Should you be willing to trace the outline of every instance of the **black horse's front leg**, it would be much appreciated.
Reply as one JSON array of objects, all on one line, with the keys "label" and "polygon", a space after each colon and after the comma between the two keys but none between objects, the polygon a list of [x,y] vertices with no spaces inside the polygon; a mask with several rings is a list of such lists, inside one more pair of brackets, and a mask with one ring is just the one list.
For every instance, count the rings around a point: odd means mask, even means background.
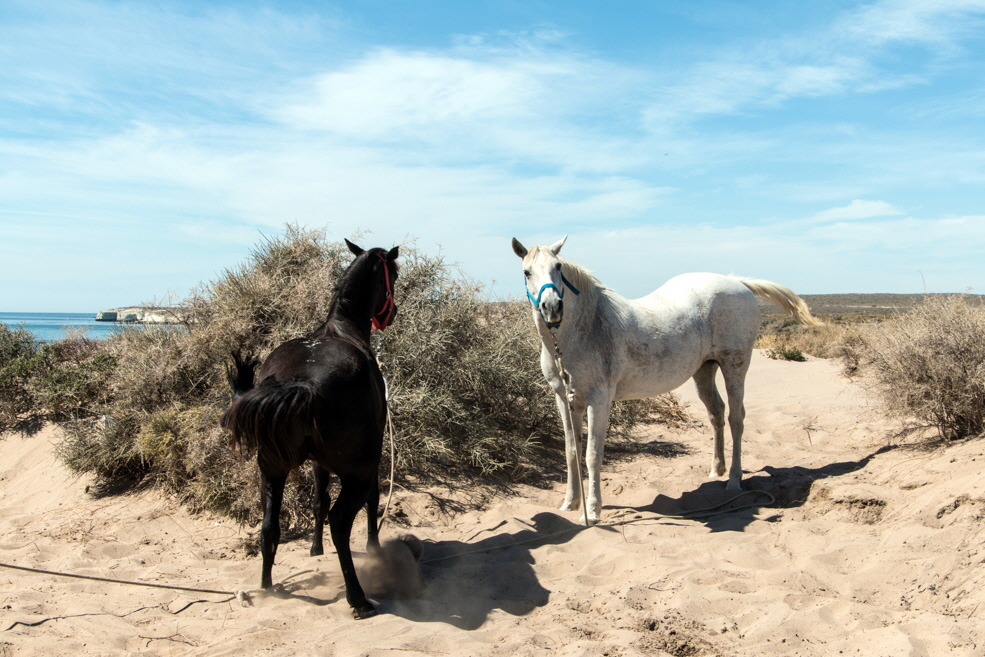
[{"label": "black horse's front leg", "polygon": [[328,516],[332,538],[339,560],[346,588],[346,597],[356,619],[363,619],[375,615],[376,611],[374,607],[367,599],[357,577],[352,558],[350,540],[352,525],[359,509],[367,499],[371,485],[363,480],[342,479],[338,497]]},{"label": "black horse's front leg", "polygon": [[314,528],[310,552],[310,556],[318,556],[324,554],[323,540],[324,524],[331,502],[329,488],[331,473],[316,463],[313,466],[313,494]]},{"label": "black horse's front leg", "polygon": [[272,568],[281,533],[279,519],[279,515],[282,504],[286,477],[279,477],[269,478],[263,477],[264,517],[260,533],[260,547],[262,558],[262,568],[261,587],[267,589],[272,587]]}]

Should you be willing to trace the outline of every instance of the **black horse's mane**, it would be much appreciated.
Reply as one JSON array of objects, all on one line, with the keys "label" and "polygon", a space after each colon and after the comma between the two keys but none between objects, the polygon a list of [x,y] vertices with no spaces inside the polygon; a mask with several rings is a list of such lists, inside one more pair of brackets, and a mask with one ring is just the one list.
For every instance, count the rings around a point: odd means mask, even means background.
[{"label": "black horse's mane", "polygon": [[[353,285],[369,286],[369,280],[364,269],[374,264],[374,257],[382,258],[385,267],[387,250],[375,247],[360,254],[341,274],[333,287],[333,298],[328,311],[326,320],[313,331],[311,335],[324,336],[337,336],[350,337],[333,319],[337,311],[343,311],[343,314],[349,315],[353,309],[345,307],[351,303],[351,298],[362,298],[366,296],[366,289],[352,290]],[[392,263],[396,271],[398,267],[397,263]]]}]

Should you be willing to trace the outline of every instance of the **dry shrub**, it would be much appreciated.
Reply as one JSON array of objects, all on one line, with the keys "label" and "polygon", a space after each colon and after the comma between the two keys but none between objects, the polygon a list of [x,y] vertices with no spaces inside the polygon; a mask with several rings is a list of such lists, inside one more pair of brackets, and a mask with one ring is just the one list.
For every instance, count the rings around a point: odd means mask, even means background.
[{"label": "dry shrub", "polygon": [[[183,320],[182,326],[126,326],[104,341],[106,350],[118,364],[107,384],[110,400],[103,409],[110,421],[82,421],[69,425],[59,449],[63,460],[76,471],[95,473],[98,487],[111,491],[140,483],[160,485],[194,509],[219,511],[251,522],[258,517],[259,482],[254,463],[230,451],[228,436],[218,428],[218,418],[230,395],[225,374],[231,349],[242,348],[264,357],[276,344],[309,331],[325,317],[338,273],[343,269],[343,247],[325,245],[320,233],[289,227],[284,236],[265,240],[242,266],[226,272],[218,281],[201,286],[175,311]],[[310,479],[303,473],[292,478],[293,484],[284,496],[289,523],[310,500]]]},{"label": "dry shrub", "polygon": [[436,465],[445,472],[451,466],[471,468],[485,473],[514,468],[537,446],[537,437],[554,431],[556,414],[539,368],[538,351],[530,328],[521,320],[526,319],[515,307],[482,302],[477,284],[451,278],[447,266],[438,258],[414,254],[402,268],[396,292],[400,308],[394,329],[381,335],[380,350],[390,387],[393,423],[401,437],[398,466],[420,472],[432,471]]},{"label": "dry shrub", "polygon": [[892,414],[935,427],[942,439],[951,440],[979,434],[985,429],[985,309],[961,295],[949,296],[936,295],[927,297],[923,303],[889,321],[856,332],[845,354],[848,367],[857,369],[865,383],[878,394]]}]

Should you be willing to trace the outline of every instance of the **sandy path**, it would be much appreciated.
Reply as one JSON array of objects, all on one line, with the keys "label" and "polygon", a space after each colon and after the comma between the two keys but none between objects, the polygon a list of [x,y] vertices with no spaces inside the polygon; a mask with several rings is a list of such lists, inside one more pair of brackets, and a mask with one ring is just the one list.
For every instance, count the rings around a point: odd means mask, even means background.
[{"label": "sandy path", "polygon": [[[380,616],[360,622],[351,621],[334,552],[312,559],[303,540],[283,544],[273,576],[285,585],[279,595],[254,595],[254,606],[244,607],[229,596],[157,589],[37,575],[0,567],[0,655],[64,654],[85,655],[503,655],[608,656],[629,655],[985,655],[985,481],[985,442],[973,441],[935,452],[886,446],[894,426],[870,408],[863,394],[828,361],[777,362],[757,354],[747,384],[746,489],[768,491],[735,501],[747,507],[705,519],[683,520],[657,515],[707,507],[730,499],[722,481],[707,481],[712,446],[706,425],[676,432],[656,425],[634,443],[614,441],[604,466],[604,519],[635,522],[581,531],[577,514],[556,512],[563,490],[559,483],[548,491],[523,485],[509,498],[475,490],[400,493],[398,501],[412,532],[426,541],[427,598],[403,601],[379,599]],[[247,555],[248,532],[220,519],[192,515],[152,492],[95,500],[85,493],[86,481],[70,476],[54,458],[50,430],[30,439],[9,435],[0,444],[0,562],[112,578],[232,591],[256,587],[259,559]],[[482,510],[453,514],[454,500],[489,494]],[[704,415],[690,385],[679,391],[703,425]],[[353,546],[364,544],[361,516]]]}]

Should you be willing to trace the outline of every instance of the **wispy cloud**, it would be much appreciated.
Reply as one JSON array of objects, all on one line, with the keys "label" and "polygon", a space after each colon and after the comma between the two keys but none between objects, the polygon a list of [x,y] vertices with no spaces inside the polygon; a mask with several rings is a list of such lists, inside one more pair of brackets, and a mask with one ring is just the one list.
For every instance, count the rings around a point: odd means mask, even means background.
[{"label": "wispy cloud", "polygon": [[865,43],[880,46],[891,43],[912,43],[924,45],[945,53],[952,53],[957,46],[957,40],[977,32],[985,25],[985,3],[980,0],[936,0],[932,2],[921,0],[885,0],[866,5],[850,13],[837,24],[836,28],[860,43]]},{"label": "wispy cloud", "polygon": [[890,49],[915,45],[926,47],[940,57],[950,56],[960,49],[960,42],[985,26],[985,4],[980,0],[958,0],[939,2],[925,2],[921,0],[888,1],[870,4],[849,13],[827,26],[805,28],[802,33],[748,43],[739,49],[729,43],[713,50],[704,61],[680,71],[655,91],[655,101],[644,113],[645,124],[653,131],[660,132],[687,124],[696,119],[753,111],[757,108],[771,108],[790,100],[837,96],[853,93],[870,93],[927,83],[927,78],[918,71],[899,71],[885,67],[882,60]]},{"label": "wispy cloud", "polygon": [[825,210],[814,215],[812,221],[816,223],[825,223],[863,219],[878,217],[895,216],[903,214],[901,211],[884,201],[853,200],[849,205]]},{"label": "wispy cloud", "polygon": [[473,127],[476,123],[530,120],[533,116],[534,102],[544,94],[546,78],[565,74],[564,70],[548,66],[527,68],[519,63],[485,62],[443,55],[385,50],[372,53],[342,70],[318,76],[298,101],[281,108],[278,113],[282,120],[301,129],[325,131],[361,140],[416,138],[420,130],[461,130]]}]

